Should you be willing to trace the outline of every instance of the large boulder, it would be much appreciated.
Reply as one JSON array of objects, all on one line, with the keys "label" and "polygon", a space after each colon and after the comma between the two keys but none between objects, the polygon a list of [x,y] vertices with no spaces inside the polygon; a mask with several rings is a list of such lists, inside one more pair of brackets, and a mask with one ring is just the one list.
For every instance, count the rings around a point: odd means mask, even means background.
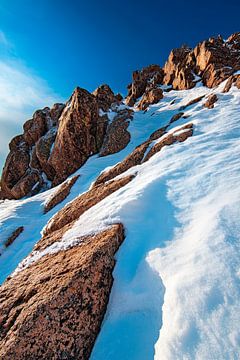
[{"label": "large boulder", "polygon": [[[95,96],[84,89],[77,87],[69,101],[59,120],[59,125],[57,135],[52,152],[50,156],[49,163],[54,169],[56,174],[53,181],[54,185],[61,183],[63,181],[71,174],[84,164],[90,155],[97,153],[99,149],[97,139],[99,117],[99,108],[97,100]],[[103,142],[103,135],[102,137],[99,142]],[[101,128],[103,125],[101,122]]]}]

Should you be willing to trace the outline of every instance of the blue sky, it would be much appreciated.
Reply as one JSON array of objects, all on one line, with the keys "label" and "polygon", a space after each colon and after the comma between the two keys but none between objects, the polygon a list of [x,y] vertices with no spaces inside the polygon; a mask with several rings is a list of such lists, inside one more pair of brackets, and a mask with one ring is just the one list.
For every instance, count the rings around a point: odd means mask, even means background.
[{"label": "blue sky", "polygon": [[73,90],[78,85],[92,91],[100,84],[107,83],[116,91],[124,92],[131,79],[131,71],[154,62],[163,65],[171,49],[185,43],[193,46],[199,41],[219,33],[226,37],[239,30],[239,1],[204,1],[199,2],[187,1],[118,1],[81,1],[43,0],[34,2],[29,0],[0,0],[0,145],[0,167],[7,150],[6,144],[13,134],[20,131],[23,121],[30,116],[34,109],[68,98]]}]

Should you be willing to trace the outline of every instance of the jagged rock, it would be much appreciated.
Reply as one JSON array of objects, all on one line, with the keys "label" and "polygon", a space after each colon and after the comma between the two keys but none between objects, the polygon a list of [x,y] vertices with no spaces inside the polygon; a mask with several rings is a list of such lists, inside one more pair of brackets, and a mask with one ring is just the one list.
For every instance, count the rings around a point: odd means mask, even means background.
[{"label": "jagged rock", "polygon": [[234,71],[238,69],[239,65],[239,57],[240,53],[233,46],[233,38],[230,37],[226,42],[220,37],[215,38],[211,38],[198,44],[194,50],[196,61],[197,72],[202,78],[203,84],[211,88],[216,86],[233,74]]},{"label": "jagged rock", "polygon": [[153,86],[157,85],[162,83],[164,74],[163,69],[158,65],[151,65],[147,67],[142,69],[143,70],[133,72],[132,77],[132,82],[128,87],[128,95],[126,99],[126,104],[130,106],[133,106],[139,97],[143,95],[145,91],[147,86],[150,84]]},{"label": "jagged rock", "polygon": [[149,105],[157,103],[163,98],[163,92],[161,88],[156,87],[145,91],[144,95],[143,95],[141,100],[138,105],[138,109],[141,110],[146,110]]},{"label": "jagged rock", "polygon": [[130,140],[131,136],[127,129],[131,120],[133,116],[133,111],[129,109],[124,109],[119,111],[107,128],[106,135],[104,139],[102,147],[100,151],[100,156],[104,156],[112,154],[120,151],[126,147]]},{"label": "jagged rock", "polygon": [[53,178],[53,170],[47,162],[51,146],[54,140],[55,135],[54,124],[56,124],[58,117],[65,106],[62,104],[55,104],[52,109],[46,108],[36,111],[33,116],[33,119],[27,121],[24,125],[24,134],[16,136],[9,144],[10,152],[6,160],[1,179],[1,198],[18,199],[28,195],[35,194],[37,190],[41,190],[44,184],[43,175],[42,177],[43,171],[50,179]]},{"label": "jagged rock", "polygon": [[52,122],[53,125],[57,125],[59,119],[65,107],[65,104],[59,103],[55,103],[57,104],[54,104],[52,108],[50,110],[50,115]]},{"label": "jagged rock", "polygon": [[144,162],[149,160],[149,159],[163,148],[163,147],[171,145],[176,142],[181,142],[185,141],[188,137],[192,136],[193,132],[193,125],[194,124],[190,123],[186,125],[164,137],[164,138],[155,144],[148,152],[143,160]]},{"label": "jagged rock", "polygon": [[34,145],[48,130],[49,119],[50,115],[50,109],[47,107],[42,110],[38,110],[34,113],[33,117],[34,118],[29,120],[23,125],[24,133],[24,138],[27,144],[30,146]]},{"label": "jagged rock", "polygon": [[225,85],[224,90],[223,88],[223,93],[225,93],[229,91],[232,86],[232,85],[236,85],[240,90],[240,75],[238,74],[239,75],[234,75],[230,76]]},{"label": "jagged rock", "polygon": [[24,228],[25,227],[21,226],[19,227],[13,231],[9,238],[7,239],[5,243],[5,247],[9,247],[16,239],[24,230]]},{"label": "jagged rock", "polygon": [[207,100],[203,105],[203,106],[208,108],[210,109],[214,108],[214,104],[218,99],[217,95],[215,94],[210,94],[207,99]]},{"label": "jagged rock", "polygon": [[120,97],[119,95],[121,94],[118,94],[118,97],[116,97],[111,89],[108,85],[104,84],[104,85],[99,86],[93,93],[97,100],[99,108],[101,108],[104,112],[108,111],[112,104],[116,102],[119,102]]},{"label": "jagged rock", "polygon": [[79,177],[79,175],[72,177],[71,179],[63,183],[60,187],[51,197],[47,202],[44,207],[44,213],[46,213],[49,211],[64,200],[69,194],[72,187],[75,183]]},{"label": "jagged rock", "polygon": [[80,246],[75,247],[53,254],[46,255],[29,267],[16,274],[13,278],[8,279],[0,288],[0,358],[5,360],[50,359],[78,359],[85,360],[89,359],[92,348],[98,334],[106,309],[113,281],[112,272],[115,264],[114,255],[125,237],[122,224],[117,224],[94,236],[85,237]]},{"label": "jagged rock", "polygon": [[180,48],[172,50],[166,63],[165,62],[164,71],[165,75],[163,80],[164,84],[173,86],[173,89],[177,89],[180,90],[193,88],[196,84],[194,72],[195,72],[195,62],[193,50],[186,46],[183,46]]},{"label": "jagged rock", "polygon": [[105,184],[103,184],[97,187],[94,187],[87,192],[83,194],[78,197],[73,201],[69,203],[65,206],[53,217],[48,225],[44,231],[44,237],[40,240],[35,248],[37,250],[42,249],[50,245],[51,236],[47,236],[57,230],[62,229],[66,225],[71,223],[78,219],[84,212],[101,201],[102,200],[128,183],[135,177],[131,175],[124,177],[117,180],[113,180]]},{"label": "jagged rock", "polygon": [[105,122],[98,124],[99,118],[99,110],[96,97],[85,90],[80,88],[76,88],[67,106],[64,110],[59,121],[58,131],[54,146],[48,162],[54,169],[56,174],[53,181],[53,185],[57,185],[66,179],[71,174],[84,164],[90,155],[97,153],[99,149],[98,144],[103,142],[103,135],[99,140],[98,127],[99,125],[103,126]]}]

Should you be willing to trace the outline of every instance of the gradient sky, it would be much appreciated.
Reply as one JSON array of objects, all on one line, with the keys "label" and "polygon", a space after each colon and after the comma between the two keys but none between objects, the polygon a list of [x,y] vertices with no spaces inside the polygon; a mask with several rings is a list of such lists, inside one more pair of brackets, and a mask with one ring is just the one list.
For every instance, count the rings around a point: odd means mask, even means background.
[{"label": "gradient sky", "polygon": [[153,63],[163,65],[171,49],[180,46],[184,43],[193,46],[198,42],[213,35],[221,34],[226,38],[232,33],[240,30],[239,14],[240,10],[239,0],[217,1],[158,1],[154,0],[142,1],[120,1],[94,0],[90,1],[56,0],[0,0],[0,167],[7,150],[6,143],[13,134],[20,131],[23,121],[30,116],[34,109],[59,101],[67,99],[77,85],[92,91],[100,84],[107,83],[116,91],[125,92],[126,86],[131,80],[131,71]]}]

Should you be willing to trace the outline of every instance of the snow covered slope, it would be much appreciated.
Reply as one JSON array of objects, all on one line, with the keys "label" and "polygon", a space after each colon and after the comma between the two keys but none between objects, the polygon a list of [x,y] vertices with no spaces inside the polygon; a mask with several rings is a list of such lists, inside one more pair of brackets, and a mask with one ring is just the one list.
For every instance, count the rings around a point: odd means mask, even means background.
[{"label": "snow covered slope", "polygon": [[[43,205],[56,189],[22,200],[7,200],[0,204],[0,214],[2,254],[0,258],[0,276],[1,283],[16,269],[18,265],[30,252],[41,236],[42,229],[54,214],[68,202],[87,190],[101,172],[121,161],[138,145],[147,139],[152,132],[167,124],[173,115],[179,112],[180,108],[201,95],[217,94],[218,100],[213,109],[203,108],[204,99],[184,109],[185,118],[181,118],[167,129],[171,132],[190,122],[194,124],[194,135],[184,142],[165,147],[148,160],[120,175],[137,174],[132,181],[85,212],[60,241],[24,260],[17,271],[43,256],[67,248],[81,236],[96,233],[118,222],[123,223],[126,230],[126,238],[117,255],[117,261],[114,273],[114,282],[108,307],[102,327],[91,356],[92,360],[129,359],[134,360],[159,359],[239,359],[240,355],[240,255],[239,251],[240,181],[239,161],[240,145],[240,91],[233,86],[228,93],[222,93],[225,82],[213,90],[200,85],[190,90],[165,92],[162,100],[145,112],[136,111],[128,130],[131,134],[131,143],[119,153],[101,158],[94,156],[77,172],[80,176],[67,199],[43,216]],[[2,244],[17,225],[24,226],[24,232],[6,250]]]}]

